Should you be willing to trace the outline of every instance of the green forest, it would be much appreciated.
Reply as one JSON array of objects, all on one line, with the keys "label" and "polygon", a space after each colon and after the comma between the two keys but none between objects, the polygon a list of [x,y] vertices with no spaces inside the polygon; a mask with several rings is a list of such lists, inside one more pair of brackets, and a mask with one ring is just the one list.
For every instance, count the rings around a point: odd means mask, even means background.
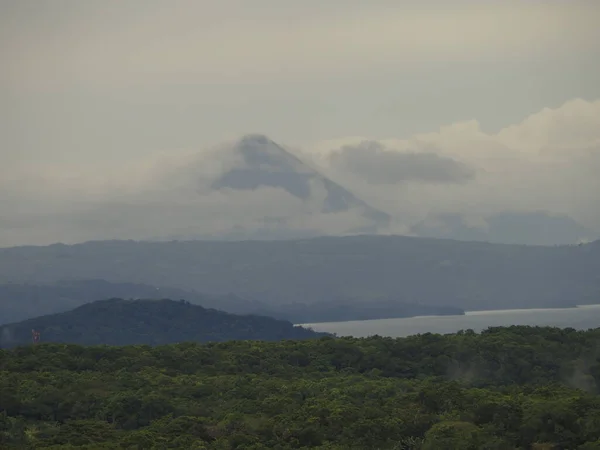
[{"label": "green forest", "polygon": [[233,341],[217,343],[183,343],[160,346],[87,346],[48,343],[0,350],[0,448],[13,449],[256,449],[475,449],[600,449],[600,329],[581,331],[554,328],[510,327],[489,329],[478,334],[469,330],[450,335],[425,334],[399,339],[375,337],[361,339],[324,337],[310,340],[258,341]]}]

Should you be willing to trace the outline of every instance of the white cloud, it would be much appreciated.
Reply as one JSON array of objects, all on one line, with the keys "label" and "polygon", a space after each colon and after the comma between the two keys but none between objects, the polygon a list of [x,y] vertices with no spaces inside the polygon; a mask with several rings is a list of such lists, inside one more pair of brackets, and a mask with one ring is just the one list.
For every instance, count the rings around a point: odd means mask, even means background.
[{"label": "white cloud", "polygon": [[[458,185],[442,185],[415,183],[393,187],[374,185],[347,174],[330,173],[373,204],[409,221],[430,213],[459,212],[468,215],[486,215],[505,210],[529,211],[542,210],[567,214],[596,230],[600,230],[600,202],[597,194],[600,190],[600,100],[592,102],[575,99],[555,109],[547,108],[526,118],[522,122],[505,128],[494,134],[488,134],[482,131],[477,121],[473,120],[441,127],[437,132],[420,134],[407,139],[386,138],[377,140],[382,145],[403,154],[421,151],[461,161],[476,170],[476,179],[469,183]],[[376,140],[373,136],[338,139],[316,143],[306,152],[312,159],[325,166],[331,162],[330,156],[345,146],[355,146],[366,140]]]}]

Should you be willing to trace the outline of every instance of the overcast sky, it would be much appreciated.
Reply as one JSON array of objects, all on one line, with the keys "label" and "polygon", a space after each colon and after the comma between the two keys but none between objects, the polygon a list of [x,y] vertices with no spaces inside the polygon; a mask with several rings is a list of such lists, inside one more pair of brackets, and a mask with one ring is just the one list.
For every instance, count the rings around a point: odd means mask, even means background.
[{"label": "overcast sky", "polygon": [[[171,155],[203,150],[235,136],[258,132],[309,154],[371,201],[395,215],[412,206],[402,201],[410,192],[429,205],[411,209],[415,217],[433,209],[468,209],[474,205],[492,204],[502,207],[555,209],[600,230],[600,202],[594,199],[600,165],[600,4],[597,0],[544,1],[418,0],[251,0],[0,0],[0,190],[0,220],[24,211],[13,206],[41,186],[45,191],[86,172],[112,183],[108,170],[145,164],[158,154]],[[389,173],[394,160],[401,166],[446,164],[453,188],[441,187],[434,180],[441,168],[427,168],[428,183],[402,183],[413,176],[406,172]],[[19,237],[0,238],[0,245],[22,243],[29,238],[20,232]],[[427,153],[402,159],[385,152]],[[88,175],[68,187],[75,193],[87,182]],[[38,185],[22,173],[45,178]],[[380,166],[384,181],[374,182]]]}]

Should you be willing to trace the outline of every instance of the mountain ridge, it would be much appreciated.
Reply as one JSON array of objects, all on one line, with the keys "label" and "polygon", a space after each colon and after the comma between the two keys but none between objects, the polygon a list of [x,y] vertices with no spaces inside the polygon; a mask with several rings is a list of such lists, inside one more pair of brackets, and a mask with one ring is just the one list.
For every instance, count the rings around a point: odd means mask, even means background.
[{"label": "mountain ridge", "polygon": [[400,236],[350,236],[278,241],[195,241],[177,242],[95,241],[82,244],[0,249],[0,282],[52,282],[63,279],[82,279],[99,278],[112,282],[128,282],[172,287],[202,292],[208,295],[233,293],[243,298],[258,299],[270,305],[325,302],[341,298],[352,298],[364,301],[388,297],[396,298],[400,302],[427,305],[452,306],[466,310],[511,309],[518,307],[562,307],[596,303],[600,297],[600,243],[596,242],[579,246],[535,246],[496,244]]}]

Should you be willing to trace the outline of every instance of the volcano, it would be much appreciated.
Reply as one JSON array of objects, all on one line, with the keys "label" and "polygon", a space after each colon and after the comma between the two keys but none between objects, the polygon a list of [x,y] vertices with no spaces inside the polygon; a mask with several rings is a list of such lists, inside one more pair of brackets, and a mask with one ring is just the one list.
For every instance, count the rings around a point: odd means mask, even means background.
[{"label": "volcano", "polygon": [[296,156],[264,135],[256,134],[244,136],[230,148],[236,158],[237,164],[213,181],[211,187],[215,190],[236,190],[241,191],[256,190],[262,187],[281,189],[314,207],[313,213],[330,214],[354,211],[369,223],[364,227],[345,231],[354,232],[375,233],[388,225],[391,218],[388,214],[372,207],[342,186],[323,175]]}]

